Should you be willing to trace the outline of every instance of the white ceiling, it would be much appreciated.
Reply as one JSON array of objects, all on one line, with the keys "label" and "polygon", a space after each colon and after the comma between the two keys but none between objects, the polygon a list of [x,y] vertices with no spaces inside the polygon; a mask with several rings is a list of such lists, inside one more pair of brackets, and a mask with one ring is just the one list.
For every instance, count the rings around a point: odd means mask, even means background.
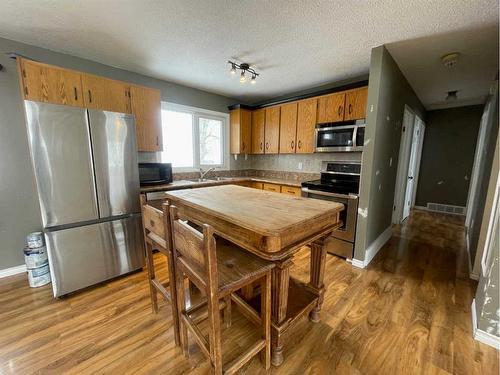
[{"label": "white ceiling", "polygon": [[[498,25],[486,25],[479,28],[455,31],[409,40],[393,43],[386,46],[407,79],[427,109],[439,109],[484,103],[490,87],[498,72],[499,66],[499,30]],[[441,61],[442,56],[454,52],[460,53],[457,65],[452,68],[446,68]],[[457,90],[457,101],[445,101],[448,91]]]},{"label": "white ceiling", "polygon": [[[443,34],[491,25],[498,25],[498,0],[378,0],[257,0],[253,1],[233,0],[152,0],[148,1],[126,0],[87,0],[83,2],[63,0],[1,0],[0,36],[81,57],[166,80],[217,93],[247,102],[252,102],[368,73],[371,47],[410,39],[418,41],[433,34]],[[257,85],[240,84],[237,78],[229,76],[226,62],[229,57],[252,64],[261,73]],[[416,89],[421,98],[435,98],[441,95],[433,85]],[[416,55],[412,61],[416,64],[424,63],[422,55]],[[432,80],[435,75],[431,69],[428,79]],[[400,53],[397,59],[404,61]]]}]

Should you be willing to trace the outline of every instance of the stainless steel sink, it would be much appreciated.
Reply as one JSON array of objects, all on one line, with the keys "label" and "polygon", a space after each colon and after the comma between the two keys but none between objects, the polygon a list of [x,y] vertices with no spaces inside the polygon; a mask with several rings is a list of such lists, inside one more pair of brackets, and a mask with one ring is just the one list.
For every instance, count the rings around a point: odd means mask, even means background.
[{"label": "stainless steel sink", "polygon": [[233,177],[217,177],[213,179],[216,181],[225,181],[232,180],[235,178]]}]

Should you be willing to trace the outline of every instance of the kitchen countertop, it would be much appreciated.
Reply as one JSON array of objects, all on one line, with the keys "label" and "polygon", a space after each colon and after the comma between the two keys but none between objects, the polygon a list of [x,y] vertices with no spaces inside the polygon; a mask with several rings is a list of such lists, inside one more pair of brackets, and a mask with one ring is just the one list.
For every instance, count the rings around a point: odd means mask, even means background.
[{"label": "kitchen countertop", "polygon": [[277,184],[296,187],[301,187],[301,181],[297,180],[290,180],[262,177],[255,177],[224,177],[219,180],[207,178],[207,181],[199,182],[188,180],[176,180],[169,184],[158,185],[141,187],[140,190],[143,193],[167,191],[212,186],[230,184],[236,182],[242,182],[247,181],[269,183]]}]

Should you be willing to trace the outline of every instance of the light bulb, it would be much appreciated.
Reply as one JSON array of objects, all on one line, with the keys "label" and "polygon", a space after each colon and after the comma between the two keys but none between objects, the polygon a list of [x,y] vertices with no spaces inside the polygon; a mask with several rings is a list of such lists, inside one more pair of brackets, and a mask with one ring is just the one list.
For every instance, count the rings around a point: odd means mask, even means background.
[{"label": "light bulb", "polygon": [[256,84],[256,75],[253,74],[251,80],[251,84]]},{"label": "light bulb", "polygon": [[245,72],[243,69],[241,72],[240,78],[240,82],[243,83],[246,81]]},{"label": "light bulb", "polygon": [[230,74],[233,75],[237,74],[236,73],[236,69],[234,64],[232,64],[232,66],[230,70]]}]

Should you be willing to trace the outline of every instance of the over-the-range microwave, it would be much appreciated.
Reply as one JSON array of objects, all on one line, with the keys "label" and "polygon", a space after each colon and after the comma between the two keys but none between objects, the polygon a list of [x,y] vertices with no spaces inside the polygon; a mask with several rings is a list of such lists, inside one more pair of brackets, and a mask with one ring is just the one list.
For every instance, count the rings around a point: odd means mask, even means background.
[{"label": "over-the-range microwave", "polygon": [[334,124],[330,123],[326,124],[317,124],[315,131],[315,148],[316,152],[340,152],[363,151],[364,141],[365,124],[364,120],[361,122],[357,122],[353,124]]}]

